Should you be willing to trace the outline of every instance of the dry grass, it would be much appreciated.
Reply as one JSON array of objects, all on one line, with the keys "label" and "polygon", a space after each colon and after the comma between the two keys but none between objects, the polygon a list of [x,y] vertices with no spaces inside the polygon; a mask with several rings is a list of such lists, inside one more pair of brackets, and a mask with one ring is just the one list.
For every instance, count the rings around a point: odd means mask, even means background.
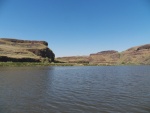
[{"label": "dry grass", "polygon": [[87,56],[73,56],[69,57],[61,57],[55,59],[58,61],[68,63],[89,63],[89,57]]},{"label": "dry grass", "polygon": [[149,58],[150,60],[150,50],[148,49],[144,49],[139,51],[135,50],[125,51],[121,53],[121,56],[118,62],[119,64],[123,63],[128,64],[150,64],[146,61],[148,61]]},{"label": "dry grass", "polygon": [[46,48],[46,45],[39,43],[27,43],[29,42],[25,43],[27,42],[24,43],[12,42],[8,40],[0,39],[0,56],[5,56],[13,58],[40,58],[40,57],[29,51],[26,49],[41,49]]},{"label": "dry grass", "polygon": [[132,64],[136,65],[141,64],[150,64],[150,45],[148,44],[146,45],[145,45],[133,47],[129,49],[127,49],[127,50],[120,53],[119,52],[113,53],[112,53],[108,51],[104,52],[106,53],[97,54],[99,53],[95,54],[91,54],[90,56],[82,57],[77,56],[69,57],[65,57],[57,58],[58,61],[70,63],[77,63],[82,61],[83,62],[89,62],[90,65],[119,65],[126,64],[124,65]]}]

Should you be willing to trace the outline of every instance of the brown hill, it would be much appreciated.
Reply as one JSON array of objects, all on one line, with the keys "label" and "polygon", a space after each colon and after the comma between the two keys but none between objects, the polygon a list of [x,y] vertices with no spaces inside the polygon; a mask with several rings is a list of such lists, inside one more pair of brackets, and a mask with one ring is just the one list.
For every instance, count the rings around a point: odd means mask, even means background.
[{"label": "brown hill", "polygon": [[58,57],[56,60],[60,62],[69,63],[89,63],[89,56],[70,56],[68,57]]},{"label": "brown hill", "polygon": [[21,62],[19,61],[24,62],[38,62],[42,61],[46,59],[53,61],[54,61],[55,55],[52,50],[51,51],[48,47],[48,43],[44,41],[36,41],[24,40],[12,39],[0,38],[0,61],[8,61]]},{"label": "brown hill", "polygon": [[99,52],[95,54],[90,54],[89,58],[90,56],[90,62],[89,60],[90,64],[95,64],[108,65],[106,64],[111,65],[117,64],[118,61],[120,57],[120,55],[118,51],[110,50],[107,51],[105,51]]},{"label": "brown hill", "polygon": [[148,44],[144,45],[135,47],[133,47],[125,51],[121,52],[121,56],[118,63],[127,64],[150,64],[150,44]]},{"label": "brown hill", "polygon": [[97,53],[91,54],[90,55],[85,57],[83,56],[66,57],[61,57],[57,58],[58,61],[72,63],[82,63],[82,62],[91,64],[96,65],[112,65],[129,64],[150,64],[150,44],[147,44],[145,45],[134,47],[131,48],[126,50],[127,51],[119,52],[114,50],[102,51]]}]

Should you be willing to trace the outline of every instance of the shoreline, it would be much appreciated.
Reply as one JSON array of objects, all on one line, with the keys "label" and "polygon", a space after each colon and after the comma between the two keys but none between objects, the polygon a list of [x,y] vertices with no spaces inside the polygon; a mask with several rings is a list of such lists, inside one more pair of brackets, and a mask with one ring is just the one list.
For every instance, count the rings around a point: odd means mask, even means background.
[{"label": "shoreline", "polygon": [[27,66],[25,67],[32,66],[134,66],[143,65],[147,65],[145,64],[115,64],[113,65],[105,64],[101,65],[103,64],[95,64],[81,63],[55,63],[51,62],[53,63],[49,63],[35,62],[0,62],[0,67],[20,67]]}]

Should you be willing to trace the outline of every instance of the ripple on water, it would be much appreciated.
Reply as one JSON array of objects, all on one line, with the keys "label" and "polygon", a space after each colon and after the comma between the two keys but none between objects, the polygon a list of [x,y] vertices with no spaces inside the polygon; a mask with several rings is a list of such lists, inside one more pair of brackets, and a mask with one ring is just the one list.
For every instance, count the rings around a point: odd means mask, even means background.
[{"label": "ripple on water", "polygon": [[143,113],[149,113],[150,111],[150,66],[104,66],[95,66],[91,67],[90,66],[86,67],[36,67],[0,68],[0,113],[106,113],[125,113],[130,112]]}]

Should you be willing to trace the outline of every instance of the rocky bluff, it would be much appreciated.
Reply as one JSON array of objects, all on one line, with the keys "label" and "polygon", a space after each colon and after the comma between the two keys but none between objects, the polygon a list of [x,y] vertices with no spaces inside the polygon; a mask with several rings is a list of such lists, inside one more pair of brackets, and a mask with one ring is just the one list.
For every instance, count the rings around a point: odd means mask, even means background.
[{"label": "rocky bluff", "polygon": [[24,40],[12,39],[4,38],[0,38],[0,61],[3,62],[11,61],[14,62],[41,62],[45,60],[50,61],[48,62],[54,61],[55,57],[55,55],[52,50],[48,48],[48,43],[45,41],[38,41]]}]

